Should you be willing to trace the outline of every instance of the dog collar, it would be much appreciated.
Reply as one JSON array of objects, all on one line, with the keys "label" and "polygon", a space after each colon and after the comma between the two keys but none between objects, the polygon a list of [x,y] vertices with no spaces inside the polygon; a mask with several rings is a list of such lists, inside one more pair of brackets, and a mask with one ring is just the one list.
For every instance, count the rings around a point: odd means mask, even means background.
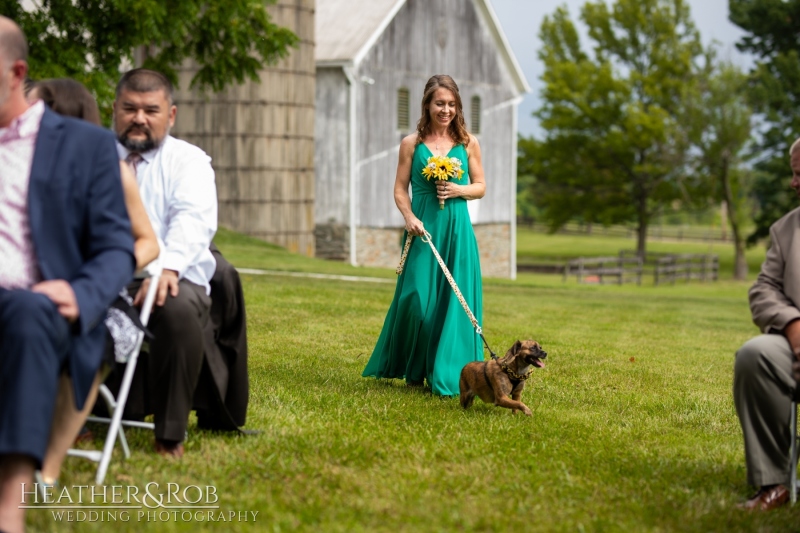
[{"label": "dog collar", "polygon": [[528,379],[533,372],[533,368],[531,368],[523,375],[518,374],[514,371],[508,367],[508,365],[504,362],[500,362],[500,365],[504,372],[506,372],[512,379],[520,381],[524,381]]}]

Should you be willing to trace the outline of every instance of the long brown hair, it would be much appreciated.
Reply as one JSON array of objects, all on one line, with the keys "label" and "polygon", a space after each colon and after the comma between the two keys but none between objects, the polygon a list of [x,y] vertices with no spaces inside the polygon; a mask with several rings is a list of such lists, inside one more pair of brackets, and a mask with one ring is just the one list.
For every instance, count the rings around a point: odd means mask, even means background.
[{"label": "long brown hair", "polygon": [[54,111],[62,115],[82,119],[97,125],[101,125],[100,114],[96,100],[84,85],[75,80],[67,78],[49,79],[33,83],[31,90],[36,90],[37,96]]},{"label": "long brown hair", "polygon": [[428,136],[431,132],[431,118],[428,109],[435,93],[437,89],[442,88],[446,89],[452,92],[455,98],[456,104],[456,115],[448,127],[448,131],[456,145],[462,144],[466,147],[469,143],[469,135],[466,127],[461,99],[457,84],[449,75],[434,75],[427,82],[424,91],[421,107],[421,117],[417,124],[417,144],[422,143],[424,138]]}]

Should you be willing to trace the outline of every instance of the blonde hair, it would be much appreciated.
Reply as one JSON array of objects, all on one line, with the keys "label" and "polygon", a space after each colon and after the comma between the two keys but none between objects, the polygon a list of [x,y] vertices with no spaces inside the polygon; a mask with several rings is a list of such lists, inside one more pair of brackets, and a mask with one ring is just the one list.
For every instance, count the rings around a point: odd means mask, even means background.
[{"label": "blonde hair", "polygon": [[421,117],[417,124],[417,144],[422,143],[424,139],[431,133],[431,119],[428,108],[432,100],[437,89],[442,88],[449,90],[453,93],[456,103],[456,116],[451,122],[448,127],[448,131],[453,140],[457,145],[461,144],[466,147],[469,143],[469,134],[466,127],[463,111],[462,103],[457,84],[449,75],[434,75],[427,81],[424,91],[421,106]]}]

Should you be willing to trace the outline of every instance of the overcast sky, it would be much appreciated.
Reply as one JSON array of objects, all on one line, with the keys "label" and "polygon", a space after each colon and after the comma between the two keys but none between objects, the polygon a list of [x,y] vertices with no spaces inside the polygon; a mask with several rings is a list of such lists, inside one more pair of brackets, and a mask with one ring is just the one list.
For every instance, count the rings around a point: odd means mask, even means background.
[{"label": "overcast sky", "polygon": [[[539,105],[539,94],[543,85],[539,78],[543,71],[543,66],[537,55],[540,44],[538,37],[539,29],[544,16],[553,13],[559,5],[567,5],[573,21],[580,24],[578,17],[581,7],[587,0],[490,0],[506,36],[532,90],[524,99],[519,108],[519,132],[526,136],[539,133],[536,120],[530,115]],[[689,0],[692,16],[705,44],[709,43],[712,39],[721,43],[721,57],[729,59],[744,69],[750,68],[751,60],[735,49],[734,44],[744,34],[741,30],[728,21],[728,0]]]}]

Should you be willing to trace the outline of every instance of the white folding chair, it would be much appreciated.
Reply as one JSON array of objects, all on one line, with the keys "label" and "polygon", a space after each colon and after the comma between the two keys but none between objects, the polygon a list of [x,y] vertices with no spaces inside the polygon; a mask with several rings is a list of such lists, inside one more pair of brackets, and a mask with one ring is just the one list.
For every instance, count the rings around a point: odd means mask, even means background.
[{"label": "white folding chair", "polygon": [[[144,332],[138,331],[138,337],[126,366],[120,388],[116,398],[104,383],[99,386],[99,394],[106,403],[110,418],[90,416],[87,420],[91,422],[109,423],[110,425],[102,451],[98,450],[69,449],[68,456],[82,457],[99,463],[95,479],[96,485],[102,485],[112,456],[115,441],[119,439],[126,459],[130,457],[130,450],[122,426],[136,427],[154,430],[154,423],[124,420],[122,418],[144,338]],[[152,273],[150,277],[150,284],[141,308],[140,319],[143,325],[147,325],[156,296],[161,269],[159,259],[147,266]]]},{"label": "white folding chair", "polygon": [[791,437],[790,454],[790,493],[792,506],[796,503],[797,499],[798,488],[800,488],[800,484],[798,481],[797,471],[798,467],[798,446],[800,443],[800,435],[798,434],[797,417],[797,401],[795,398],[791,403],[790,426]]}]

